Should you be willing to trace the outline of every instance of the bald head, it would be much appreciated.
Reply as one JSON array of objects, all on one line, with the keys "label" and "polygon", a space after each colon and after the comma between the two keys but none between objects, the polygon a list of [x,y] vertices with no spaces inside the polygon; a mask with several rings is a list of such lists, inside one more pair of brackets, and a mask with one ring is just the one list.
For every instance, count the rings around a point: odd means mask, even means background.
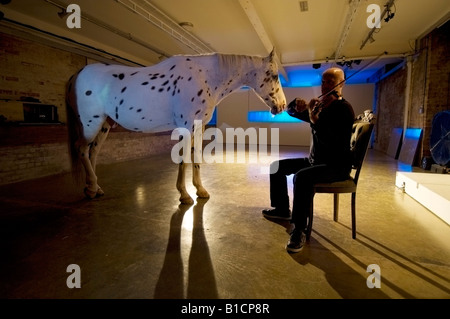
[{"label": "bald head", "polygon": [[327,76],[335,78],[338,82],[339,82],[344,80],[344,73],[342,69],[336,67],[332,67],[324,71],[323,75],[321,76]]},{"label": "bald head", "polygon": [[343,70],[339,68],[335,67],[333,67],[324,71],[322,75],[322,94],[325,94],[333,90],[337,91],[340,96],[342,93],[342,88],[344,85],[345,76]]}]

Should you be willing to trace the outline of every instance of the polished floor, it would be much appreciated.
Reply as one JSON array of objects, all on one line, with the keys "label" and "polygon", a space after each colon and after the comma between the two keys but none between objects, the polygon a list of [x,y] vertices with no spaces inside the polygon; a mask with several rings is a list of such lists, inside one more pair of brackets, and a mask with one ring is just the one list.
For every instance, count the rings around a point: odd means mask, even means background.
[{"label": "polished floor", "polygon": [[[396,160],[370,149],[361,174],[357,200],[357,239],[351,239],[349,195],[341,195],[340,220],[335,223],[332,218],[332,195],[317,194],[315,198],[315,216],[311,240],[301,253],[289,254],[285,249],[289,227],[288,223],[270,221],[262,216],[261,210],[269,206],[269,176],[261,170],[261,163],[216,163],[202,165],[203,184],[211,194],[210,200],[197,200],[193,206],[179,205],[176,185],[177,165],[173,164],[169,154],[115,164],[98,165],[99,182],[107,195],[93,200],[85,199],[80,188],[73,183],[69,173],[0,187],[0,297],[10,299],[23,298],[92,299],[105,298],[136,299],[177,298],[266,299],[411,299],[450,298],[450,226],[395,186],[395,173],[400,168]],[[72,264],[79,265],[81,288],[69,288],[67,284],[73,274],[67,267]],[[282,146],[280,157],[304,156],[308,150]],[[378,278],[366,270],[376,264],[380,270]],[[380,288],[368,288],[368,281],[380,284]],[[194,187],[188,184],[190,195],[195,195]]]}]

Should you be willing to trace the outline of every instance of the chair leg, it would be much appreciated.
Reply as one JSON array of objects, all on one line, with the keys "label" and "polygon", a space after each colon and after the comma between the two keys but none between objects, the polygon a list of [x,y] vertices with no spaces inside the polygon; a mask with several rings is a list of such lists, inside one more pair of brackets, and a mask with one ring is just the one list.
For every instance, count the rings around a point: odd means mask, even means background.
[{"label": "chair leg", "polygon": [[352,238],[355,239],[356,237],[356,200],[356,192],[355,192],[353,193],[352,194],[351,207],[351,211],[352,217],[351,215],[352,223]]},{"label": "chair leg", "polygon": [[339,203],[339,194],[335,193],[334,196],[334,215],[333,217],[335,222],[339,221],[338,220]]}]

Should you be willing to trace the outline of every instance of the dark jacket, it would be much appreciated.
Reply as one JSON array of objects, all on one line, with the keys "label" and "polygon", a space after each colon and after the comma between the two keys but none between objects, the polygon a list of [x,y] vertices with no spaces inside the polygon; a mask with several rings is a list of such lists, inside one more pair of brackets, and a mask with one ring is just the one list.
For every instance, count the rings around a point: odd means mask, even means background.
[{"label": "dark jacket", "polygon": [[[289,111],[288,113],[292,116],[306,122],[310,123],[313,141],[311,146],[309,158],[311,165],[326,164],[341,169],[350,171],[351,167],[351,162],[350,143],[352,131],[352,127],[355,119],[355,115],[351,104],[344,99],[334,101],[327,107],[322,110],[316,123],[311,123],[308,110],[301,112]],[[295,100],[288,105],[292,107],[295,105]],[[293,109],[288,107],[289,110]]]}]

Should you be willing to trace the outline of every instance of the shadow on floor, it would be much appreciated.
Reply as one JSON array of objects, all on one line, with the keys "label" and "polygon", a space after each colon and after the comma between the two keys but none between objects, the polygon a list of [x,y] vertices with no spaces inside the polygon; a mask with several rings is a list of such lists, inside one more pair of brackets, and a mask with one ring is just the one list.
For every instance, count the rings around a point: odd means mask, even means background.
[{"label": "shadow on floor", "polygon": [[209,249],[204,232],[203,223],[203,209],[208,199],[198,199],[196,204],[193,208],[193,219],[192,242],[189,258],[187,287],[184,286],[184,270],[180,247],[181,241],[181,229],[184,216],[191,206],[180,204],[178,208],[172,216],[170,223],[170,232],[163,265],[160,275],[155,288],[154,299],[218,299],[218,294],[217,287]]}]

